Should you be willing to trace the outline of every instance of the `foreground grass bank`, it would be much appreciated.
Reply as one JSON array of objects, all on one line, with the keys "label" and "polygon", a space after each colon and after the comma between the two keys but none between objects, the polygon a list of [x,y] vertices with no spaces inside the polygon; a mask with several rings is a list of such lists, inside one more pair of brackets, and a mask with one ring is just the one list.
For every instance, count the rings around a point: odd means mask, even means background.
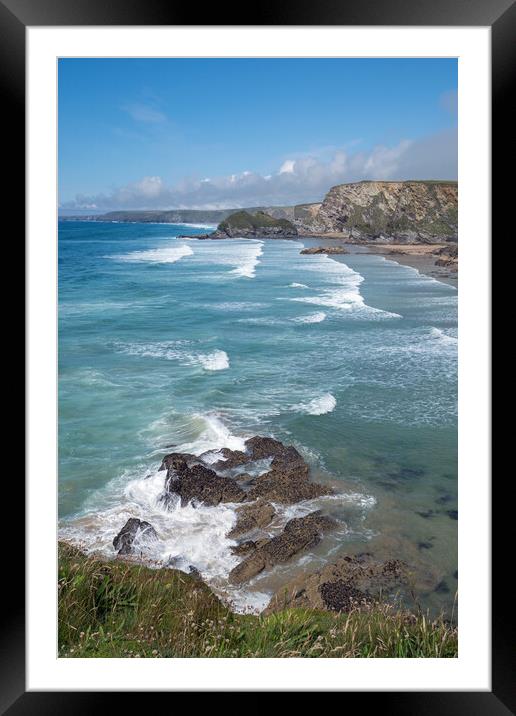
[{"label": "foreground grass bank", "polygon": [[118,561],[106,562],[85,556],[71,546],[61,543],[59,547],[59,656],[64,657],[336,657],[457,657],[457,630],[441,620],[430,621],[423,615],[412,615],[384,605],[340,615],[326,612],[287,610],[266,616],[234,614],[218,600],[201,580],[174,570],[154,570],[138,565]]}]

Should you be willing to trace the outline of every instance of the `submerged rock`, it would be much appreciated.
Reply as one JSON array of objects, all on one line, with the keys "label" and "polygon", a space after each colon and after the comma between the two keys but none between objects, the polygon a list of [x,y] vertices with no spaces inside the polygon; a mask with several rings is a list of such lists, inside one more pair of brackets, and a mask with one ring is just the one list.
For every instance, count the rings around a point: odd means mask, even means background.
[{"label": "submerged rock", "polygon": [[238,584],[247,581],[265,569],[286,562],[299,552],[318,543],[321,539],[324,532],[335,527],[337,522],[333,519],[323,515],[319,510],[301,518],[295,518],[289,521],[280,535],[267,540],[231,571],[229,577],[229,581],[234,584]]},{"label": "submerged rock", "polygon": [[112,544],[119,555],[126,555],[133,554],[136,547],[135,543],[151,541],[158,539],[157,533],[150,523],[142,521],[137,518],[130,518],[114,539]]},{"label": "submerged rock", "polygon": [[271,504],[259,498],[256,502],[250,504],[246,504],[237,509],[237,523],[227,535],[231,539],[256,529],[261,529],[269,525],[276,513],[275,510]]},{"label": "submerged rock", "polygon": [[300,575],[289,582],[274,594],[264,613],[269,613],[287,608],[305,608],[331,611],[346,612],[358,606],[372,602],[383,592],[393,589],[407,583],[409,576],[408,566],[401,560],[375,561],[369,554],[357,556],[346,556],[309,575]]}]

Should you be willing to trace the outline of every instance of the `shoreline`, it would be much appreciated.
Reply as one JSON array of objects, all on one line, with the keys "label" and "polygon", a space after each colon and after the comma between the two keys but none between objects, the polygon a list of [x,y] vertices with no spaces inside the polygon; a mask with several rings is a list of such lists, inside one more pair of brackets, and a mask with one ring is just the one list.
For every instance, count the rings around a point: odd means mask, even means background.
[{"label": "shoreline", "polygon": [[445,243],[421,244],[376,244],[368,242],[350,242],[348,238],[341,234],[325,234],[305,236],[301,235],[297,238],[320,241],[323,246],[327,241],[329,247],[344,246],[348,250],[350,255],[361,253],[367,253],[382,256],[387,260],[415,269],[420,273],[448,285],[458,288],[458,272],[452,272],[449,267],[436,265],[436,256],[434,252],[450,245]]},{"label": "shoreline", "polygon": [[[415,269],[422,274],[446,284],[458,288],[458,272],[452,273],[448,267],[437,266],[435,263],[435,256],[430,252],[438,248],[442,248],[442,244],[437,245],[422,245],[429,247],[429,251],[417,252],[421,245],[403,246],[403,252],[398,252],[398,248],[384,248],[367,246],[368,253],[383,256],[388,260]],[[417,250],[411,252],[410,247]]]}]

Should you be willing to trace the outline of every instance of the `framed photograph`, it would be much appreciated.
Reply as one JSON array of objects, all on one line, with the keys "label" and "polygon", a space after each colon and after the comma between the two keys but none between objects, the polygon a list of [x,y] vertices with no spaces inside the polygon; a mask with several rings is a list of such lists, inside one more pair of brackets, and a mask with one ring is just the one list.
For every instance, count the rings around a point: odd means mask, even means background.
[{"label": "framed photograph", "polygon": [[514,3],[438,2],[423,8],[408,2],[370,3],[365,7],[287,5],[227,24],[209,8],[199,25],[188,11],[151,2],[97,4],[0,0],[3,84],[9,136],[18,140],[15,174],[25,175],[25,207],[21,179],[12,193],[13,215],[26,218],[27,316],[26,592],[19,548],[11,557],[14,607],[4,618],[0,708],[8,714],[93,710],[104,691],[335,691],[386,699],[391,713],[505,714],[514,709],[514,654],[506,612],[493,607],[492,579],[503,547],[504,505],[497,505],[497,550],[491,545],[491,225],[505,213],[507,185],[491,195],[491,168],[507,155],[509,80],[514,70]]}]

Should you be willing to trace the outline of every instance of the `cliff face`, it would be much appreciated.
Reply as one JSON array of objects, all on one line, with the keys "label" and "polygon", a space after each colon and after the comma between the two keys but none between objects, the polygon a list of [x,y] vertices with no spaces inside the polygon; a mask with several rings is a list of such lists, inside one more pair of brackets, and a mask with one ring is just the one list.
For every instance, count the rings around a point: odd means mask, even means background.
[{"label": "cliff face", "polygon": [[312,211],[309,219],[294,220],[301,233],[308,234],[312,232],[325,233],[340,232],[351,241],[373,241],[381,243],[429,243],[457,240],[457,213],[458,191],[456,182],[419,181],[401,182],[366,181],[335,186],[328,192],[320,206]]}]

